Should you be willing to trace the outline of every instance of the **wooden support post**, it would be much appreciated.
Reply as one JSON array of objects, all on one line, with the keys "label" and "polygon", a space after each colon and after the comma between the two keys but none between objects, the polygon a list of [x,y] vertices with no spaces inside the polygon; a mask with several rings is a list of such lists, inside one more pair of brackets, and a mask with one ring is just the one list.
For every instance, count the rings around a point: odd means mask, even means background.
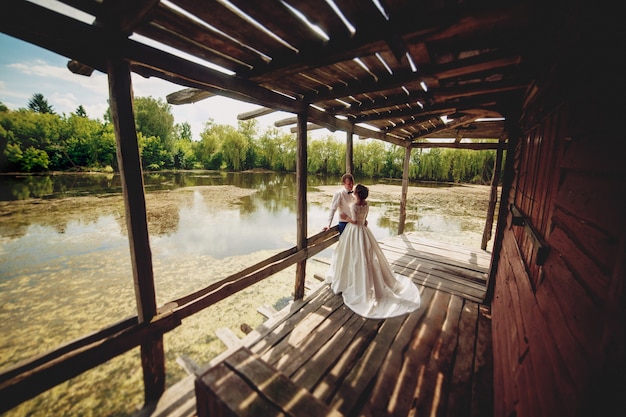
[{"label": "wooden support post", "polygon": [[409,179],[409,170],[411,154],[412,147],[408,145],[405,149],[405,156],[403,166],[403,174],[402,187],[400,207],[400,214],[398,230],[398,235],[403,234],[406,220],[406,203],[408,191]]},{"label": "wooden support post", "polygon": [[353,130],[352,128],[346,132],[346,173],[354,174],[353,147]]},{"label": "wooden support post", "polygon": [[[307,248],[307,170],[307,112],[306,108],[298,114],[297,154],[296,178],[297,186],[297,249],[302,250]],[[307,258],[296,263],[296,279],[294,295],[294,300],[302,299],[304,295],[306,268]]]},{"label": "wooden support post", "polygon": [[499,145],[497,152],[496,159],[494,163],[494,170],[492,175],[489,205],[481,243],[481,249],[486,251],[487,243],[491,238],[491,233],[493,226],[495,208],[497,201],[497,190],[498,188],[503,156],[503,150],[505,143],[505,139],[501,137],[499,141]]},{"label": "wooden support post", "polygon": [[[132,86],[129,63],[123,60],[114,58],[108,61],[108,73],[111,115],[116,135],[117,155],[125,204],[125,215],[129,241],[132,267],[139,322],[149,322],[156,314],[157,310],[150,244],[149,240],[142,167],[134,118]],[[141,346],[142,365],[144,374],[144,384],[145,402],[150,403],[157,400],[165,390],[165,368],[162,336],[159,337],[143,342]]]}]

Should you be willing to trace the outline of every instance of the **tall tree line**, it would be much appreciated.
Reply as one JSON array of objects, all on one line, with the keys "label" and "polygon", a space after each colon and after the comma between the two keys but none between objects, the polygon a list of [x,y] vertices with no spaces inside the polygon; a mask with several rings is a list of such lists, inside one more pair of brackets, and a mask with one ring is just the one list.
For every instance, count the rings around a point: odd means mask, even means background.
[{"label": "tall tree line", "polygon": [[[198,169],[239,171],[253,169],[265,169],[275,171],[296,171],[296,142],[295,135],[282,132],[274,127],[260,131],[258,123],[254,120],[239,122],[237,127],[217,124],[211,119],[207,121],[198,141],[192,140],[191,126],[187,123],[176,124],[169,103],[150,97],[138,97],[134,99],[135,118],[143,168],[147,171],[174,169]],[[109,111],[103,116],[103,120],[90,118],[81,104],[72,114],[57,114],[42,94],[34,94],[27,109],[11,110],[0,102],[0,172],[87,171],[117,172],[116,143]],[[487,183],[491,180],[496,151],[475,151],[437,148],[428,150],[416,149],[411,154],[409,178],[413,180],[476,183]],[[378,177],[401,178],[405,152],[403,148],[375,140],[355,142],[353,150],[354,174],[360,177]],[[330,135],[321,139],[309,140],[307,169],[310,174],[341,175],[345,169],[345,143]]]}]

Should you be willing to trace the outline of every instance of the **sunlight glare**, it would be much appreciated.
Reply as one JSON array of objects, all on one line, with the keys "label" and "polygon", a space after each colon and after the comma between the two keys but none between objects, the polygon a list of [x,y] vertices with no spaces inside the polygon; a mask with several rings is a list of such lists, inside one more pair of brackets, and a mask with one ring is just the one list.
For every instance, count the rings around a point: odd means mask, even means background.
[{"label": "sunlight glare", "polygon": [[325,41],[329,41],[330,39],[328,35],[317,25],[308,20],[308,18],[301,12],[283,0],[280,2],[293,14],[304,23],[315,33],[321,38]]}]

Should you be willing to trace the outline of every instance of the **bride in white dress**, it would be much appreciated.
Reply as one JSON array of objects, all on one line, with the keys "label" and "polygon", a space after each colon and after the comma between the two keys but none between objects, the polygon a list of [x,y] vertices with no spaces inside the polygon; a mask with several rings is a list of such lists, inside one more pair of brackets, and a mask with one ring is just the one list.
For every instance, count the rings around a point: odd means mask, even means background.
[{"label": "bride in white dress", "polygon": [[325,280],[335,294],[341,293],[345,304],[356,313],[364,317],[377,319],[394,317],[414,311],[420,307],[421,299],[417,286],[408,278],[394,273],[373,234],[366,225],[366,220],[369,209],[366,199],[369,192],[368,188],[361,184],[356,184],[354,191],[355,202],[351,204],[351,217],[345,220],[349,222],[341,235],[337,246],[331,258],[330,266]]}]

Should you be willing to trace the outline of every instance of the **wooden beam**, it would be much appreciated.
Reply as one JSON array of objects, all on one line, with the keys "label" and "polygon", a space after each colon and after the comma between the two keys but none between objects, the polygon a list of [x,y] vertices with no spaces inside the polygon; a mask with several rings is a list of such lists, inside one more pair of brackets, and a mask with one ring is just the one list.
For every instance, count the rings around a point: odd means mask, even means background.
[{"label": "wooden beam", "polygon": [[247,120],[252,119],[269,114],[270,114],[274,112],[276,110],[268,108],[263,107],[247,112],[239,114],[237,117],[238,120]]},{"label": "wooden beam", "polygon": [[[156,299],[148,228],[142,167],[134,116],[131,78],[129,64],[121,59],[111,59],[108,64],[108,73],[111,114],[117,142],[117,156],[126,210],[125,215],[129,241],[139,323],[150,322],[157,312]],[[152,338],[148,338],[141,342],[141,352],[144,375],[144,387],[146,403],[157,401],[165,389],[165,362],[162,335]]]},{"label": "wooden beam", "polygon": [[505,139],[501,137],[500,142],[503,146],[497,149],[496,159],[494,163],[494,168],[491,180],[490,195],[487,214],[481,242],[481,249],[486,250],[487,246],[487,242],[492,238],[492,231],[495,212],[495,208],[497,203],[497,193],[499,182],[503,156]]},{"label": "wooden beam", "polygon": [[469,124],[476,120],[479,117],[475,115],[466,115],[452,121],[446,124],[445,123],[441,126],[435,128],[422,135],[419,135],[420,137],[429,134],[433,134],[439,131],[447,131],[456,129]]},{"label": "wooden beam", "polygon": [[[290,117],[283,119],[275,121],[274,124],[275,127],[282,127],[297,124],[298,122],[298,117],[294,116],[295,117]],[[300,127],[299,126],[295,126],[296,132],[298,131]]]},{"label": "wooden beam", "polygon": [[[324,129],[324,127],[313,123],[308,123],[307,126],[307,131],[314,130]],[[298,132],[298,128],[299,127],[295,126],[291,128],[290,127],[290,132],[292,133],[296,133]]]},{"label": "wooden beam", "polygon": [[[449,65],[442,66],[442,76],[439,76],[439,68],[421,67],[419,72],[413,72],[409,70],[392,74],[379,75],[378,79],[366,81],[356,80],[350,82],[341,87],[337,87],[331,90],[318,91],[303,98],[310,102],[316,102],[328,100],[334,97],[371,93],[373,91],[388,91],[409,84],[413,84],[431,79],[443,79],[448,78],[447,74],[452,73],[460,75],[465,75],[481,71],[486,68],[510,66],[515,64],[521,59],[517,56],[502,56],[501,51],[490,54],[482,55],[457,62],[453,66]],[[521,85],[506,83],[494,83],[497,89],[507,88],[524,89]],[[456,90],[461,92],[474,91],[473,87],[468,88],[460,88]],[[425,94],[419,93],[418,98],[423,98]],[[437,89],[433,89],[429,94],[433,94]]]},{"label": "wooden beam", "polygon": [[73,73],[80,75],[86,76],[90,77],[94,70],[94,68],[84,65],[79,62],[74,60],[70,60],[67,64],[68,69]]},{"label": "wooden beam", "polygon": [[354,174],[354,161],[353,142],[354,133],[351,130],[346,132],[346,172],[349,173]]},{"label": "wooden beam", "polygon": [[148,321],[156,314],[156,300],[152,266],[152,258],[148,233],[147,219],[142,167],[137,134],[135,127],[133,106],[132,87],[128,63],[122,60],[111,60],[109,64],[109,89],[111,113],[117,144],[117,153],[126,211],[125,215],[128,231],[138,310],[139,322]]},{"label": "wooden beam", "polygon": [[406,218],[406,203],[408,191],[409,181],[409,169],[412,147],[405,147],[405,155],[403,163],[403,173],[402,186],[400,206],[400,214],[398,230],[398,235],[404,234],[404,230]]},{"label": "wooden beam", "polygon": [[[146,77],[153,76],[184,86],[200,89],[239,100],[298,114],[304,103],[266,89],[251,81],[226,74],[141,43],[117,35],[103,28],[83,23],[43,7],[25,1],[7,0],[0,18],[0,26],[5,33],[64,56],[106,73],[107,69],[107,57],[119,53],[119,58],[132,63],[132,70]],[[85,45],[99,45],[95,48],[85,48]],[[37,21],[36,27],[26,23]]]},{"label": "wooden beam", "polygon": [[211,92],[195,88],[187,88],[167,95],[166,98],[167,103],[177,105],[193,103],[215,96],[215,94]]},{"label": "wooden beam", "polygon": [[[297,247],[298,251],[307,250],[307,144],[307,112],[304,110],[298,114],[297,155],[296,173],[297,193]],[[298,300],[304,298],[304,293],[306,273],[306,259],[299,261],[296,265],[296,275],[294,293],[294,300]]]},{"label": "wooden beam", "polygon": [[447,148],[456,149],[479,150],[494,150],[507,146],[497,143],[467,143],[447,142],[443,143],[429,142],[415,142],[410,146],[413,148]]},{"label": "wooden beam", "polygon": [[159,3],[159,0],[143,0],[138,2],[112,1],[104,1],[97,20],[93,23],[98,26],[102,26],[130,35],[134,32],[136,27],[141,24]]}]

